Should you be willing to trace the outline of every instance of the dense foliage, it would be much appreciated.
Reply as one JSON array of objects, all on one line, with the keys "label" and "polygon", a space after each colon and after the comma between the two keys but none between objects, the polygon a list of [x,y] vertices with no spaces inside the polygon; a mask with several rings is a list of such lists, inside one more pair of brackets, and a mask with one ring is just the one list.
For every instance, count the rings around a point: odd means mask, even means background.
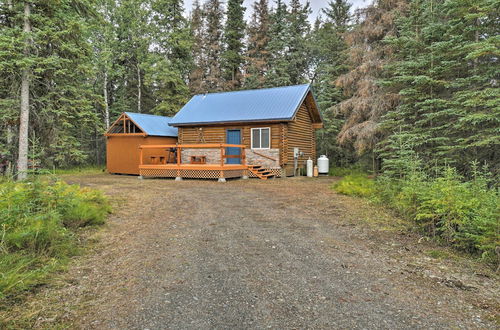
[{"label": "dense foliage", "polygon": [[437,174],[430,176],[419,163],[418,158],[412,167],[404,177],[396,178],[386,175],[379,176],[375,181],[360,173],[348,175],[332,187],[341,194],[371,198],[375,202],[393,209],[400,215],[412,221],[425,234],[438,239],[460,250],[479,255],[483,259],[496,265],[500,264],[500,256],[497,251],[500,244],[500,191],[498,187],[492,188],[493,183],[490,172],[478,168],[477,164],[472,165],[472,179],[467,181],[453,168],[449,167],[444,168]]},{"label": "dense foliage", "polygon": [[48,273],[61,267],[69,257],[75,254],[78,248],[78,238],[75,234],[75,230],[81,227],[102,224],[110,209],[107,199],[98,191],[80,188],[75,185],[69,185],[59,181],[53,182],[36,180],[23,183],[5,182],[0,184],[0,274],[0,300],[4,298],[43,283]]}]

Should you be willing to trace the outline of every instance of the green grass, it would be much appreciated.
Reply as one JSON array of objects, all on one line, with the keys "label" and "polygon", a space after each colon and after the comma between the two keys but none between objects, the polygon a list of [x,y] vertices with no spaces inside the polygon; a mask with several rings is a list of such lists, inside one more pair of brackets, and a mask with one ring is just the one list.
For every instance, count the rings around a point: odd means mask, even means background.
[{"label": "green grass", "polygon": [[353,196],[362,197],[369,197],[373,195],[375,191],[375,185],[373,179],[368,178],[366,174],[349,174],[340,181],[334,184],[333,188],[338,192],[342,194]]},{"label": "green grass", "polygon": [[443,250],[437,250],[433,249],[424,252],[426,255],[434,259],[450,259],[454,257],[448,252]]},{"label": "green grass", "polygon": [[104,195],[98,191],[87,189],[57,181],[39,178],[32,181],[19,183],[8,181],[0,182],[0,302],[13,298],[22,293],[45,283],[49,274],[63,268],[71,256],[78,253],[80,246],[76,229],[83,227],[102,224],[111,210],[108,202]]},{"label": "green grass", "polygon": [[84,167],[62,168],[58,168],[50,170],[46,170],[47,173],[58,175],[63,175],[84,174],[96,174],[101,173],[105,171],[105,166],[82,166]]}]

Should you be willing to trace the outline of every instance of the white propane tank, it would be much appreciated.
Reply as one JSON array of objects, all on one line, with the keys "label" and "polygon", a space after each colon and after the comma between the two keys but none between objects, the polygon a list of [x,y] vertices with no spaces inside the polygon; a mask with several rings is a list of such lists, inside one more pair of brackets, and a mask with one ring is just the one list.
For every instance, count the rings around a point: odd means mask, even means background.
[{"label": "white propane tank", "polygon": [[309,158],[306,162],[307,166],[307,177],[313,177],[313,161],[309,156]]},{"label": "white propane tank", "polygon": [[329,160],[326,155],[321,155],[318,159],[317,161],[318,171],[320,175],[328,175],[329,169]]}]

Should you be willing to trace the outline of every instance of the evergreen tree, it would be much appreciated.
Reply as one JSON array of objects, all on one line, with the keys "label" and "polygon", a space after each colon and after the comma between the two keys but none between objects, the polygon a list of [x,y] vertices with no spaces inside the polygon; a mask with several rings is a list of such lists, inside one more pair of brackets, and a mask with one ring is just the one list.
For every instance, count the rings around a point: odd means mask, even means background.
[{"label": "evergreen tree", "polygon": [[226,90],[232,90],[240,88],[242,84],[242,80],[243,76],[241,70],[244,60],[243,46],[244,47],[243,41],[245,34],[245,24],[244,17],[245,7],[242,6],[243,0],[229,0],[227,4],[227,10],[226,21],[224,31],[224,51],[222,55],[223,69],[223,76]]},{"label": "evergreen tree", "polygon": [[483,0],[476,1],[460,0],[448,1],[422,0],[412,3],[409,15],[400,19],[400,34],[388,40],[399,51],[395,54],[396,62],[389,69],[386,84],[401,96],[401,105],[386,115],[384,123],[388,137],[381,145],[386,167],[390,169],[398,145],[402,139],[428,164],[441,166],[451,164],[466,173],[470,173],[472,161],[477,160],[485,162],[491,167],[499,166],[497,161],[500,139],[500,95],[496,80],[500,72],[498,68],[498,49],[494,46],[498,28],[495,21],[498,16],[498,10],[493,1]]},{"label": "evergreen tree", "polygon": [[198,94],[206,92],[205,80],[206,74],[206,57],[204,52],[205,32],[204,16],[199,0],[195,0],[192,11],[190,21],[190,36],[193,41],[192,48],[192,52],[193,64],[189,73],[189,89],[192,94]]},{"label": "evergreen tree", "polygon": [[262,88],[265,84],[265,79],[268,69],[269,53],[268,49],[269,37],[269,15],[268,0],[258,0],[253,5],[253,14],[248,29],[246,64],[245,88],[249,89]]},{"label": "evergreen tree", "polygon": [[151,26],[147,23],[151,21],[150,0],[146,2],[139,0],[122,0],[116,8],[115,17],[115,28],[117,40],[114,51],[116,60],[116,73],[120,75],[117,79],[116,84],[114,107],[118,109],[136,112],[143,112],[143,110],[152,109],[155,104],[154,100],[144,83],[145,67],[149,66],[148,59],[148,53],[151,43]]},{"label": "evergreen tree", "polygon": [[349,13],[351,6],[347,1],[343,0],[330,0],[325,8],[320,11],[326,15],[326,20],[327,24],[332,24],[337,31],[341,30],[345,31],[347,26],[350,24],[350,20],[351,18]]},{"label": "evergreen tree", "polygon": [[[95,145],[91,145],[86,141],[95,140],[96,132],[101,133],[99,120],[94,112],[94,105],[98,99],[92,88],[93,81],[89,78],[94,76],[88,30],[89,24],[95,17],[94,11],[87,1],[61,1],[57,2],[13,2],[7,16],[11,24],[2,26],[0,41],[0,48],[9,52],[0,52],[1,85],[5,85],[7,79],[16,87],[9,90],[10,95],[6,99],[10,105],[24,107],[17,121],[22,124],[18,132],[17,138],[21,145],[20,152],[19,170],[24,171],[28,164],[53,165],[67,165],[84,163],[94,153]],[[11,116],[13,112],[9,110],[7,115]],[[9,102],[16,99],[21,101]]]},{"label": "evergreen tree", "polygon": [[[13,74],[15,71],[15,65],[20,59],[12,56],[10,60],[3,59],[0,63],[0,163],[6,163],[6,171],[9,175],[12,174],[13,166],[17,154],[14,147],[14,141],[19,113],[19,98],[16,91],[18,87],[18,81],[17,76]],[[0,7],[0,43],[1,49],[8,50],[15,54],[12,41],[17,34],[17,29],[16,25],[19,23],[16,18],[16,12],[12,1],[8,1]]]},{"label": "evergreen tree", "polygon": [[152,30],[153,48],[147,59],[148,64],[145,68],[145,81],[151,91],[155,101],[155,106],[151,111],[156,114],[165,115],[173,115],[188,101],[189,91],[186,81],[192,64],[192,60],[190,52],[192,45],[189,27],[187,21],[183,16],[183,4],[182,0],[153,0],[152,5],[152,24],[149,25]]},{"label": "evergreen tree", "polygon": [[348,70],[346,53],[347,47],[344,37],[349,28],[350,18],[350,6],[346,0],[338,0],[334,2],[330,1],[328,7],[322,10],[326,18],[324,22],[318,17],[309,40],[309,57],[310,66],[309,70],[319,108],[323,116],[324,128],[317,132],[317,145],[320,152],[329,155],[331,161],[338,166],[346,166],[348,161],[353,159],[350,148],[341,147],[336,140],[344,121],[342,116],[335,111],[335,106],[344,99],[340,88],[335,86],[335,82],[341,74],[345,74]]},{"label": "evergreen tree", "polygon": [[290,79],[290,83],[293,85],[304,83],[306,77],[308,66],[307,40],[310,29],[308,18],[308,16],[311,12],[309,1],[307,1],[303,7],[299,0],[291,0],[290,5],[290,9],[288,16],[290,37],[288,41],[286,54],[285,58],[288,63],[288,72]]},{"label": "evergreen tree", "polygon": [[269,68],[266,78],[266,87],[286,86],[291,85],[291,78],[288,71],[289,67],[289,63],[287,57],[289,49],[290,39],[290,29],[286,4],[281,0],[276,0],[276,7],[272,12],[270,16],[271,24],[269,30],[269,42],[267,48],[269,55],[269,60],[268,64]]},{"label": "evergreen tree", "polygon": [[102,87],[103,105],[103,119],[106,129],[110,127],[110,119],[112,115],[110,112],[110,106],[111,102],[110,95],[110,83],[113,79],[113,59],[114,55],[113,50],[116,46],[115,44],[116,36],[113,24],[113,14],[115,10],[115,1],[111,0],[100,0],[97,6],[97,10],[100,14],[100,18],[95,21],[93,28],[92,42],[94,50],[95,62],[95,70],[99,73],[100,83]]},{"label": "evergreen tree", "polygon": [[204,13],[206,24],[206,32],[203,44],[203,48],[206,58],[207,73],[205,78],[207,91],[219,91],[223,89],[222,82],[221,54],[223,50],[222,35],[223,9],[220,0],[207,0],[204,6]]}]

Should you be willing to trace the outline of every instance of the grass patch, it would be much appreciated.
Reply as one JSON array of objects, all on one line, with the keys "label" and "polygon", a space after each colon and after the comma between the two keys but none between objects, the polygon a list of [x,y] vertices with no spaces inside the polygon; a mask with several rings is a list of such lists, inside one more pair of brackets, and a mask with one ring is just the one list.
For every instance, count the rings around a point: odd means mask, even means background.
[{"label": "grass patch", "polygon": [[366,175],[366,172],[359,168],[354,167],[350,168],[340,167],[331,167],[329,170],[329,176],[346,177],[344,176],[353,175]]},{"label": "grass patch", "polygon": [[83,167],[63,168],[57,168],[50,170],[46,169],[42,170],[40,170],[42,174],[47,173],[45,174],[64,175],[68,175],[89,174],[98,174],[106,171],[104,166],[81,166]]},{"label": "grass patch", "polygon": [[452,257],[453,256],[449,253],[445,251],[441,250],[437,250],[433,249],[434,250],[429,250],[424,252],[426,255],[434,259],[451,259]]},{"label": "grass patch", "polygon": [[369,197],[374,194],[375,190],[375,185],[373,179],[368,178],[366,174],[351,174],[346,176],[340,181],[334,184],[333,188],[338,192],[342,194],[353,196],[362,197]]},{"label": "grass patch", "polygon": [[9,300],[46,282],[50,273],[62,269],[70,257],[77,254],[80,247],[76,230],[82,227],[102,224],[111,210],[108,201],[101,192],[72,185],[59,181],[50,180],[46,178],[20,183],[7,181],[0,184],[0,303],[4,304]]}]

